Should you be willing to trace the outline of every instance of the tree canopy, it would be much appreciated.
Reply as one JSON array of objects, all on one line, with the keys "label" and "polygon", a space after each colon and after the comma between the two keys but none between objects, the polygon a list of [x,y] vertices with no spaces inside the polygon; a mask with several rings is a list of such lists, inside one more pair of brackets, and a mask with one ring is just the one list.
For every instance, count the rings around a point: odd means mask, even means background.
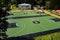
[{"label": "tree canopy", "polygon": [[12,4],[17,4],[24,3],[28,3],[32,5],[33,6],[38,5],[42,5],[46,6],[46,2],[47,4],[48,5],[47,1],[48,2],[49,1],[50,2],[49,7],[53,9],[55,8],[59,9],[60,7],[60,0],[4,0],[0,0],[1,4],[3,4],[3,6],[10,6]]}]

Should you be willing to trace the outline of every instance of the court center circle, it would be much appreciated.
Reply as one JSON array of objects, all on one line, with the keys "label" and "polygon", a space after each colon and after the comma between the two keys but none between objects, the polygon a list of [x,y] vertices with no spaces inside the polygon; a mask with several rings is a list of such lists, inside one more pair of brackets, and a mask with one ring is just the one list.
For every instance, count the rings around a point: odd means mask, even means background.
[{"label": "court center circle", "polygon": [[40,24],[40,21],[33,21],[34,24]]}]

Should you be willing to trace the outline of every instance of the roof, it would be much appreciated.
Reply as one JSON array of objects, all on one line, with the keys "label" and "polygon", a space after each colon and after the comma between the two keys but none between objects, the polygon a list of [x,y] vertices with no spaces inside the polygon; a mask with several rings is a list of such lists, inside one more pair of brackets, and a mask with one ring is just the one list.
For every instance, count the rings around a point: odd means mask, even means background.
[{"label": "roof", "polygon": [[32,4],[21,3],[23,4],[18,4],[21,5],[30,5]]}]

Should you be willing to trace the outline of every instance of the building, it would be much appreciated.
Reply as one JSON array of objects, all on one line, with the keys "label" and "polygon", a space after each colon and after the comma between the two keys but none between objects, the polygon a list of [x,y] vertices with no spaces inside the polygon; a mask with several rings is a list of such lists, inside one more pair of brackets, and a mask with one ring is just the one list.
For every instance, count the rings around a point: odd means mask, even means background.
[{"label": "building", "polygon": [[25,10],[30,9],[31,9],[31,4],[28,4],[24,3],[22,4],[18,4],[18,8],[21,9],[27,9]]}]

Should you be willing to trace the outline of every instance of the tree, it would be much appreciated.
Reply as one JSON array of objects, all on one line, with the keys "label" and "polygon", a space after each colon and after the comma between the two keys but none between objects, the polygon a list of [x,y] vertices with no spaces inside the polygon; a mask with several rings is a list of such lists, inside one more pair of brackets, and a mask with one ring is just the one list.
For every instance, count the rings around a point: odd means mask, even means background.
[{"label": "tree", "polygon": [[50,3],[51,1],[51,6],[50,4],[51,9],[60,9],[60,0],[51,0]]},{"label": "tree", "polygon": [[[9,1],[7,0],[3,0],[5,1],[1,0],[0,5],[0,37],[4,38],[2,39],[7,38],[6,32],[7,30],[8,25],[7,27],[8,23],[6,20],[6,17],[9,13],[6,12],[8,11],[7,8],[9,6],[10,0]],[[7,9],[5,10],[1,9],[4,7]],[[6,23],[7,23],[7,24],[6,25]]]}]

